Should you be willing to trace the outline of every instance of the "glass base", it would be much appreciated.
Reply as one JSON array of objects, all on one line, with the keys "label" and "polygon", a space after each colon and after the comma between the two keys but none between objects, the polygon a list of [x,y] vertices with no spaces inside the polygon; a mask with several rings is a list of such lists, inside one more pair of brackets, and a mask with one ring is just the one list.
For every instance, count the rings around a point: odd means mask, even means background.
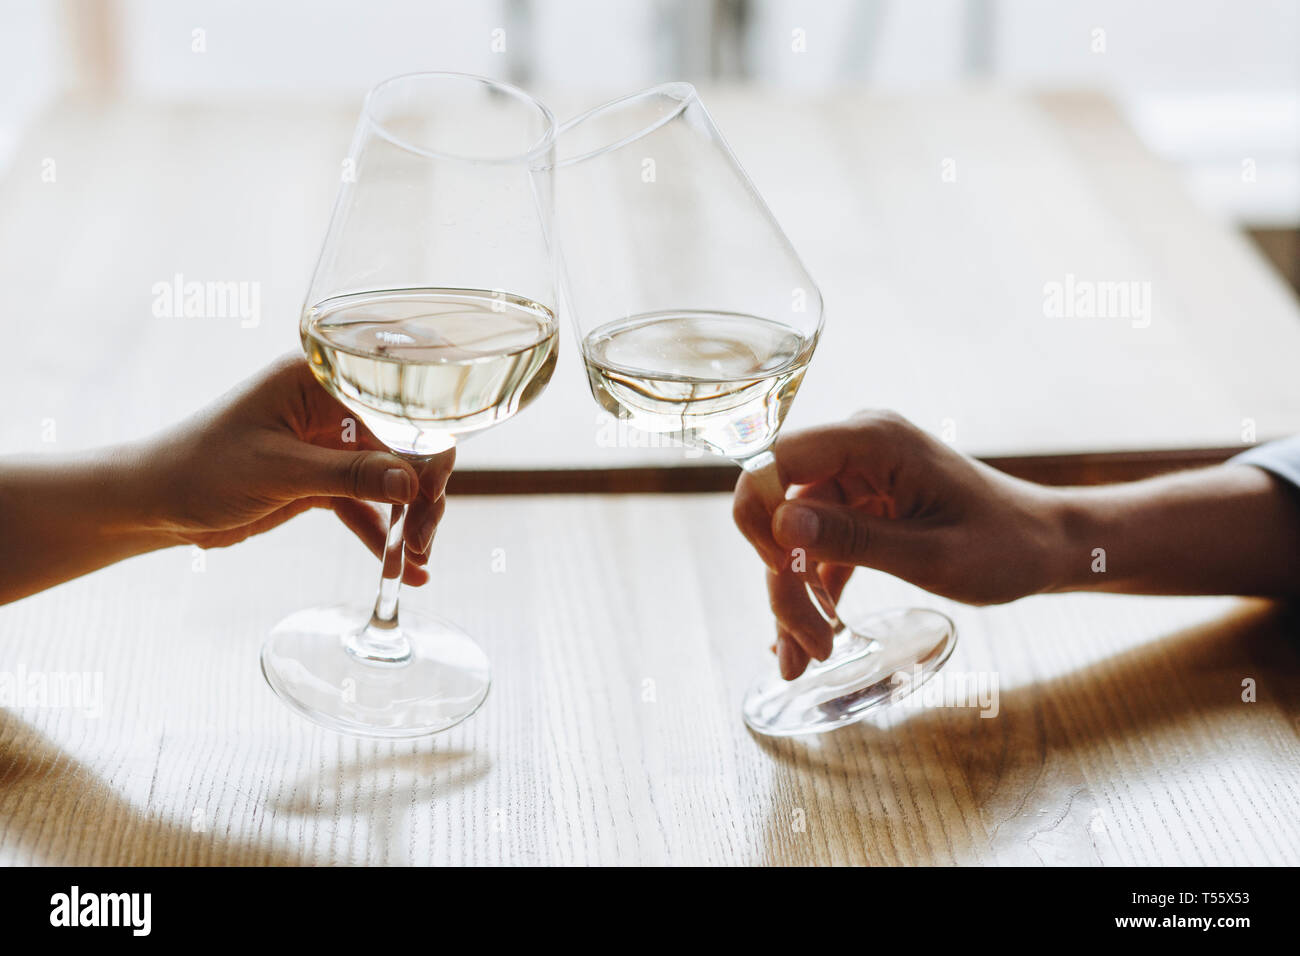
[{"label": "glass base", "polygon": [[484,701],[491,684],[488,657],[463,631],[445,620],[404,609],[401,613],[401,635],[409,645],[410,655],[400,662],[367,660],[350,648],[370,618],[370,608],[331,606],[300,611],[283,620],[271,633],[261,653],[263,675],[276,694],[301,715],[329,730],[356,736],[387,738],[421,737],[445,730],[470,717]]},{"label": "glass base", "polygon": [[787,682],[774,675],[751,686],[743,702],[743,720],[754,732],[769,736],[788,736],[829,731],[856,722],[872,710],[899,700],[916,690],[945,664],[956,644],[956,627],[948,617],[933,610],[910,608],[880,612],[851,623],[852,633],[845,631],[837,639],[831,656],[824,662],[815,662],[798,678]]}]

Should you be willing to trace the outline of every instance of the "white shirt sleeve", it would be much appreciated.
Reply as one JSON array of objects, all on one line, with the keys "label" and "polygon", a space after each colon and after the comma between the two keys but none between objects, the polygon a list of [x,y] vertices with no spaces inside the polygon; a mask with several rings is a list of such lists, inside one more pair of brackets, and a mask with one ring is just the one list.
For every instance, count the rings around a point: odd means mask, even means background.
[{"label": "white shirt sleeve", "polygon": [[1300,435],[1254,447],[1230,459],[1229,464],[1245,464],[1254,465],[1268,471],[1296,488],[1300,490]]}]

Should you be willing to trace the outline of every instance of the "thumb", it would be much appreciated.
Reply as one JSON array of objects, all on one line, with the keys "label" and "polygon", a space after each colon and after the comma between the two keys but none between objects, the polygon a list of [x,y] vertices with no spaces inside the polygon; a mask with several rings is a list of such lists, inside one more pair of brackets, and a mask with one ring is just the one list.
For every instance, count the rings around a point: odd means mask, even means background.
[{"label": "thumb", "polygon": [[832,504],[790,500],[778,507],[773,518],[773,536],[786,549],[802,548],[812,560],[849,565],[863,565],[889,571],[905,564],[918,548],[918,533],[902,527],[898,521],[871,516],[853,508]]},{"label": "thumb", "polygon": [[412,465],[393,455],[376,451],[356,452],[332,450],[301,442],[293,457],[288,476],[292,492],[299,496],[315,496],[344,497],[391,503],[407,503],[415,498],[419,487],[418,475]]}]

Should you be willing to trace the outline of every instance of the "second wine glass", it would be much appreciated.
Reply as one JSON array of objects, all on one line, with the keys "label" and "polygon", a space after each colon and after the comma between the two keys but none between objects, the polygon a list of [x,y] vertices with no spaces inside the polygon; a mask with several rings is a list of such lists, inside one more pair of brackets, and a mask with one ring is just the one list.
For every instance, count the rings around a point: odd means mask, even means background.
[{"label": "second wine glass", "polygon": [[[822,297],[783,231],[741,168],[690,83],[671,83],[616,100],[561,125],[554,162],[555,220],[563,304],[576,329],[593,396],[602,407],[640,429],[676,436],[681,442],[733,460],[753,476],[771,511],[786,497],[771,449],[812,357],[822,330]],[[742,705],[745,722],[759,733],[778,736],[822,731],[849,724],[898,696],[898,671],[918,686],[942,666],[955,646],[956,630],[947,616],[926,609],[903,609],[873,614],[848,626],[838,617],[835,602],[814,573],[801,573],[809,595],[837,635],[831,656],[794,681],[767,678],[750,689]]]}]

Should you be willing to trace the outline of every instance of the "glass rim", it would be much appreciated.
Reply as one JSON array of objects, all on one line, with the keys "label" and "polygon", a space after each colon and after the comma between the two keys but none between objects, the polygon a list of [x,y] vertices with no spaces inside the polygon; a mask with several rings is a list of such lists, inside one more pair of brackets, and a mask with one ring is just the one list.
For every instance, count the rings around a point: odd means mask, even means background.
[{"label": "glass rim", "polygon": [[679,100],[676,107],[650,124],[616,141],[573,157],[557,158],[543,168],[551,169],[560,168],[576,164],[622,148],[658,130],[681,115],[691,104],[699,99],[698,92],[692,83],[684,81],[672,81],[618,97],[587,110],[560,125],[555,133],[557,142],[565,131],[602,113],[623,107],[633,101],[665,93]]},{"label": "glass rim", "polygon": [[[475,74],[451,71],[415,71],[386,78],[369,89],[363,101],[362,115],[379,137],[399,148],[425,158],[465,163],[491,165],[534,164],[534,160],[554,146],[558,133],[558,127],[553,113],[545,104],[528,92],[512,84]],[[473,156],[428,149],[411,143],[392,133],[375,114],[373,109],[377,96],[385,89],[396,84],[428,79],[467,81],[496,89],[507,94],[537,111],[546,123],[546,128],[540,139],[523,152],[502,156]]]}]

